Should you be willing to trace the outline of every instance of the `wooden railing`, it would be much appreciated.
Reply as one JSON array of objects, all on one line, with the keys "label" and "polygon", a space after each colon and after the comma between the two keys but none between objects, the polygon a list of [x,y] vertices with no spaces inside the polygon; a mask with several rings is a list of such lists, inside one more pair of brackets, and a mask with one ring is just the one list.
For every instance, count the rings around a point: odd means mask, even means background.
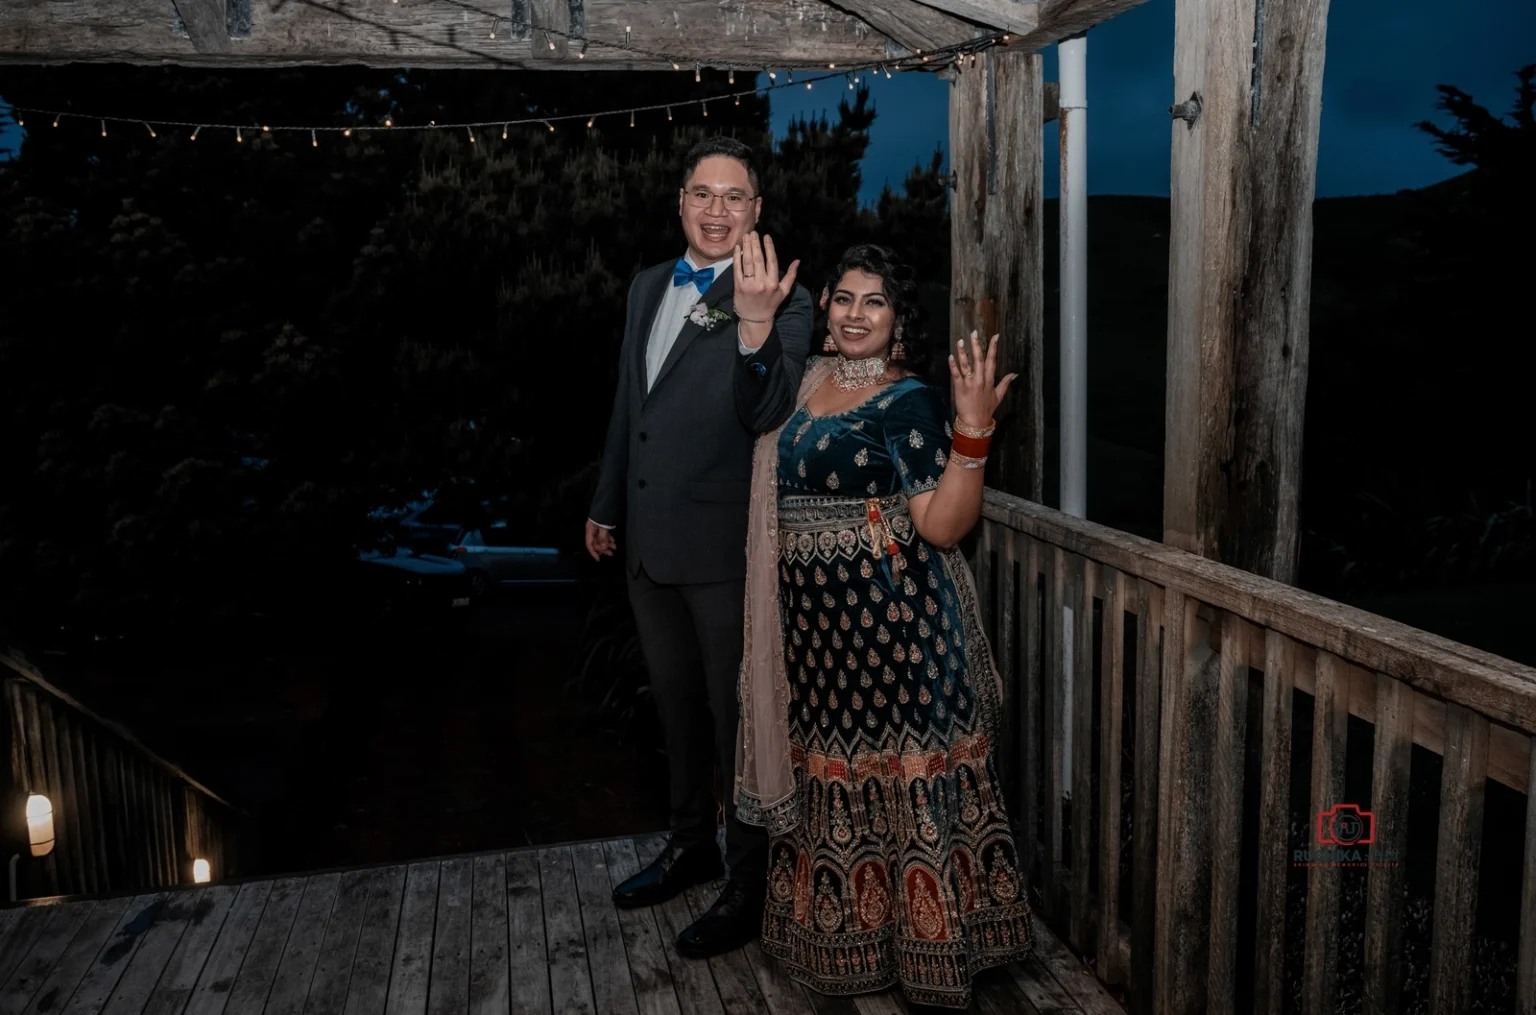
[{"label": "wooden railing", "polygon": [[[1299,979],[1301,1013],[1332,1015],[1339,992],[1341,878],[1366,876],[1361,995],[1365,1013],[1404,1010],[1407,865],[1409,783],[1414,744],[1442,757],[1435,837],[1427,1011],[1463,1015],[1469,1007],[1486,779],[1525,794],[1523,864],[1510,890],[1521,893],[1514,1010],[1536,1013],[1536,752],[1536,670],[1276,582],[989,490],[973,558],[988,632],[1009,688],[1001,763],[1040,914],[1109,983],[1124,985],[1132,1012],[1278,1012]],[[1351,803],[1371,812],[1375,842],[1358,846],[1366,871],[1335,865],[1318,839],[1317,815]],[[1292,742],[1310,727],[1310,776],[1306,843],[1293,836]],[[1372,725],[1368,796],[1348,796],[1344,782],[1352,716]],[[1304,944],[1286,972],[1287,879],[1305,882]],[[1416,809],[1415,822],[1435,819]]]},{"label": "wooden railing", "polygon": [[[141,744],[129,730],[97,715],[53,685],[17,655],[0,654],[0,677],[5,678],[0,706],[9,764],[0,785],[5,809],[3,862],[19,853],[19,898],[145,890],[194,882],[193,861],[205,859],[215,880],[237,874],[238,813],[217,795]],[[31,858],[24,812],[25,799],[34,792],[46,796],[53,807],[55,846],[43,857]]]}]

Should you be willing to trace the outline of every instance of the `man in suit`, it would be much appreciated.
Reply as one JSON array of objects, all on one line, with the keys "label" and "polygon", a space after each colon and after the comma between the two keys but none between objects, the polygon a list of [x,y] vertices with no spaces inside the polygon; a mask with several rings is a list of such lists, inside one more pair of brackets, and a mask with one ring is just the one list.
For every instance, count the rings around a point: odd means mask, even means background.
[{"label": "man in suit", "polygon": [[759,936],[766,888],[767,832],[737,820],[733,797],[738,710],[737,684],[742,656],[748,507],[755,439],[791,415],[811,347],[812,303],[807,290],[794,284],[798,260],[781,275],[772,241],[755,233],[761,209],[760,183],[752,151],[738,141],[716,136],[695,145],[686,158],[677,206],[688,248],[684,257],[641,271],[630,288],[618,386],[585,541],[594,559],[612,555],[623,537],[629,591],[668,755],[671,836],[658,858],[613,891],[618,906],[654,905],[723,873],[716,832],[712,771],[718,763],[724,782],[728,883],[711,909],[679,936],[676,948],[687,957],[705,957],[737,948]]}]

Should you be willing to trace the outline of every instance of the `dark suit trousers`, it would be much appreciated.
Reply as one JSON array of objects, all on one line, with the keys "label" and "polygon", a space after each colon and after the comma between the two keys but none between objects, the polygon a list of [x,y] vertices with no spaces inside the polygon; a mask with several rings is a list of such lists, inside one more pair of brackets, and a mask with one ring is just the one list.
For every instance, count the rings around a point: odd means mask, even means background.
[{"label": "dark suit trousers", "polygon": [[726,818],[726,861],[733,877],[752,887],[766,885],[767,831],[735,819],[734,784],[739,707],[738,681],[743,649],[744,580],[667,586],[653,582],[643,569],[629,579],[629,592],[657,711],[662,725],[669,766],[671,825],[675,845],[686,848],[714,840],[717,826],[712,774],[718,763],[722,775]]}]

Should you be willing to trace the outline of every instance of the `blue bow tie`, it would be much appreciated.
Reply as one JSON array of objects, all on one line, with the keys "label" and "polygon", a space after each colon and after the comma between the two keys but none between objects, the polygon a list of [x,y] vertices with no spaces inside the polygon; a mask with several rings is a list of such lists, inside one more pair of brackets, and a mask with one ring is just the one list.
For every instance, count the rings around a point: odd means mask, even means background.
[{"label": "blue bow tie", "polygon": [[715,277],[715,270],[713,266],[696,269],[691,268],[685,259],[679,259],[675,265],[672,281],[674,287],[680,287],[693,283],[701,293],[708,289]]}]

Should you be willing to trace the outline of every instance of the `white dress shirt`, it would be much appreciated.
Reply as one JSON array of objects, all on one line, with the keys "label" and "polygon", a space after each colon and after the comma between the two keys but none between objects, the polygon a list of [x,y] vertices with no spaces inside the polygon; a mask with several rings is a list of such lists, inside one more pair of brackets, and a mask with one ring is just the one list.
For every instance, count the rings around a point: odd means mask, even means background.
[{"label": "white dress shirt", "polygon": [[[704,297],[695,285],[674,286],[669,277],[663,296],[652,324],[646,349],[646,389],[648,393],[654,384],[666,359],[692,310]],[[732,257],[711,264],[715,271],[713,287],[733,261]],[[693,263],[691,255],[685,255],[684,260],[694,271],[702,267]]]}]

